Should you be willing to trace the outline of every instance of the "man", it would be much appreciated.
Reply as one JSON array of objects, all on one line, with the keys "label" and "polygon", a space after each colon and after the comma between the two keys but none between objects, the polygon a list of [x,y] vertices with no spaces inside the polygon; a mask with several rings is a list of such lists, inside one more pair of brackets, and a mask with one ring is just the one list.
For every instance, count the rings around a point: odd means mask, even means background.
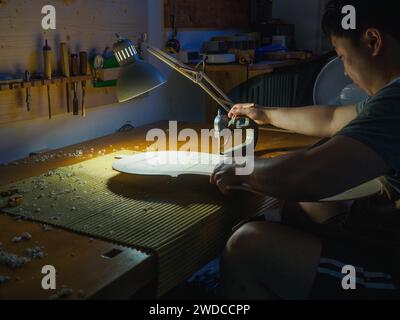
[{"label": "man", "polygon": [[[392,201],[399,199],[400,177],[400,32],[395,1],[345,0],[331,0],[327,6],[322,25],[339,57],[343,62],[346,74],[371,97],[360,104],[339,107],[323,106],[313,106],[301,108],[265,108],[250,104],[235,105],[228,116],[249,117],[261,125],[268,124],[307,135],[331,138],[328,142],[310,150],[296,152],[274,159],[256,159],[254,173],[249,176],[235,176],[235,165],[222,165],[216,168],[210,180],[225,194],[230,193],[233,187],[246,183],[258,192],[297,203],[286,207],[279,217],[272,211],[266,214],[268,221],[249,222],[235,232],[227,244],[222,259],[222,293],[225,298],[253,299],[366,298],[400,298],[398,262],[396,241],[385,232],[375,232],[388,218],[375,212],[363,215],[359,211],[355,216],[362,216],[351,226],[325,233],[326,222],[339,213],[337,205],[325,206],[314,202],[340,193],[378,177],[385,177],[391,189]],[[354,266],[357,271],[357,290],[344,290],[342,286],[342,267],[347,265]],[[345,30],[342,25],[343,18],[342,7],[352,5],[356,10],[356,30]],[[398,222],[397,213],[393,210],[387,223],[391,228]],[[365,228],[359,227],[367,221],[371,222]]]}]

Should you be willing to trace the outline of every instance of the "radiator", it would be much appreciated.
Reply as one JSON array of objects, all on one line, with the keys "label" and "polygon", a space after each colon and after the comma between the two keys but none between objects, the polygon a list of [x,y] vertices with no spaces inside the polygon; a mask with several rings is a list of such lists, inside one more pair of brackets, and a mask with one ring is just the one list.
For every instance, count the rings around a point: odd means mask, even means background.
[{"label": "radiator", "polygon": [[242,102],[253,102],[263,106],[278,107],[285,107],[294,106],[296,103],[296,93],[298,82],[298,73],[276,73],[251,79],[245,84],[235,89],[232,94],[237,96],[239,94],[238,100]]}]

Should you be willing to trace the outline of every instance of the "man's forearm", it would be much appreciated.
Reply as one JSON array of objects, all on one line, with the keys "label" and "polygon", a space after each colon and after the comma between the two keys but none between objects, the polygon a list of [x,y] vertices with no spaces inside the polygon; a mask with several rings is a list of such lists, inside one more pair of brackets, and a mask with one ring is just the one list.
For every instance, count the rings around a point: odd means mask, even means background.
[{"label": "man's forearm", "polygon": [[262,108],[271,124],[277,127],[303,134],[311,136],[324,137],[330,137],[333,133],[332,126],[332,122],[336,107],[326,106],[308,106],[310,107],[292,108]]},{"label": "man's forearm", "polygon": [[251,187],[253,190],[279,199],[283,199],[293,201],[317,201],[330,195],[322,193],[321,188],[314,188],[319,183],[310,183],[310,178],[306,169],[306,154],[302,151],[300,151],[283,156],[271,159],[266,159],[256,158],[254,171],[251,175],[243,176],[243,182]]}]

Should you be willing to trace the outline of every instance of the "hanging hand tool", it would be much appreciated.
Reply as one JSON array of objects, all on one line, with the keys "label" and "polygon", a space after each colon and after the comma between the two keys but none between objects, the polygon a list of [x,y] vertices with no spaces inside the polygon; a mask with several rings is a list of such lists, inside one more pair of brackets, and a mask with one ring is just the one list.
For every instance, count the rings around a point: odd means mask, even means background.
[{"label": "hanging hand tool", "polygon": [[[83,75],[87,75],[88,73],[88,56],[87,52],[83,52],[85,51],[81,52],[80,53],[80,74]],[[81,84],[82,88],[82,117],[85,117],[86,115],[86,80],[83,80]]]},{"label": "hanging hand tool", "polygon": [[30,72],[27,69],[25,72],[25,82],[27,82],[26,93],[26,101],[27,111],[30,112],[31,110],[31,105],[32,101],[31,92],[30,86],[31,76]]},{"label": "hanging hand tool", "polygon": [[172,54],[176,54],[180,52],[181,46],[181,45],[178,39],[177,38],[177,32],[175,15],[170,15],[170,20],[171,28],[173,29],[171,37],[167,42],[166,45],[166,49],[168,53]]},{"label": "hanging hand tool", "polygon": [[67,112],[69,113],[71,112],[70,103],[70,83],[69,85],[70,72],[69,57],[67,45],[66,43],[62,43],[60,44],[61,54],[61,64],[62,76],[63,76],[67,78],[66,87],[66,94]]},{"label": "hanging hand tool", "polygon": [[[48,46],[48,42],[46,39],[46,43],[43,48],[44,60],[44,78],[48,80],[52,80],[52,51],[50,47]],[[47,86],[48,101],[48,105],[49,119],[53,118],[52,117],[51,105],[50,88],[50,83],[48,83]]]},{"label": "hanging hand tool", "polygon": [[[74,96],[73,101],[73,115],[79,115],[79,111],[78,90],[78,83],[75,81],[73,81],[72,84],[72,88]],[[78,55],[76,54],[72,54],[71,57],[71,75],[74,76],[78,76],[79,72],[78,59]]]}]

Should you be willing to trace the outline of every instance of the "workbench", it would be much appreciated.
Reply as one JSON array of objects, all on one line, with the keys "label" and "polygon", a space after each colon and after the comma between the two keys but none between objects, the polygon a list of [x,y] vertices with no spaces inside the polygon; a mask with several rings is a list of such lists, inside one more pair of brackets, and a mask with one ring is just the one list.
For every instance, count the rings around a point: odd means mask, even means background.
[{"label": "workbench", "polygon": [[[65,298],[74,299],[111,299],[152,298],[156,297],[155,289],[158,275],[157,255],[138,248],[133,248],[72,232],[57,227],[49,228],[38,223],[22,220],[0,213],[0,243],[4,250],[21,255],[27,247],[42,246],[47,254],[43,259],[33,261],[21,269],[12,270],[0,265],[0,275],[9,275],[10,281],[0,286],[0,299],[47,299],[55,293],[41,289],[42,276],[41,270],[44,265],[53,265],[57,270],[57,291],[63,288],[73,288],[73,293]],[[30,157],[10,164],[0,166],[0,187],[14,183],[20,180],[46,173],[51,170],[87,161],[86,150],[99,151],[99,158],[118,150],[129,150],[133,148],[137,151],[144,151],[150,146],[150,142],[146,142],[146,133],[152,128],[168,129],[168,120],[123,132],[120,132],[94,140],[52,151],[35,158]],[[319,139],[294,134],[261,131],[256,151],[256,156],[273,157],[314,144]],[[205,128],[210,129],[210,124],[179,123],[178,129],[192,128],[198,131]],[[32,234],[32,240],[13,244],[10,239],[25,232]],[[214,249],[199,260],[205,262],[216,253]],[[76,150],[83,150],[83,155],[76,156]],[[194,232],[192,228],[183,231],[187,233]],[[198,270],[187,270],[188,274]]]}]

